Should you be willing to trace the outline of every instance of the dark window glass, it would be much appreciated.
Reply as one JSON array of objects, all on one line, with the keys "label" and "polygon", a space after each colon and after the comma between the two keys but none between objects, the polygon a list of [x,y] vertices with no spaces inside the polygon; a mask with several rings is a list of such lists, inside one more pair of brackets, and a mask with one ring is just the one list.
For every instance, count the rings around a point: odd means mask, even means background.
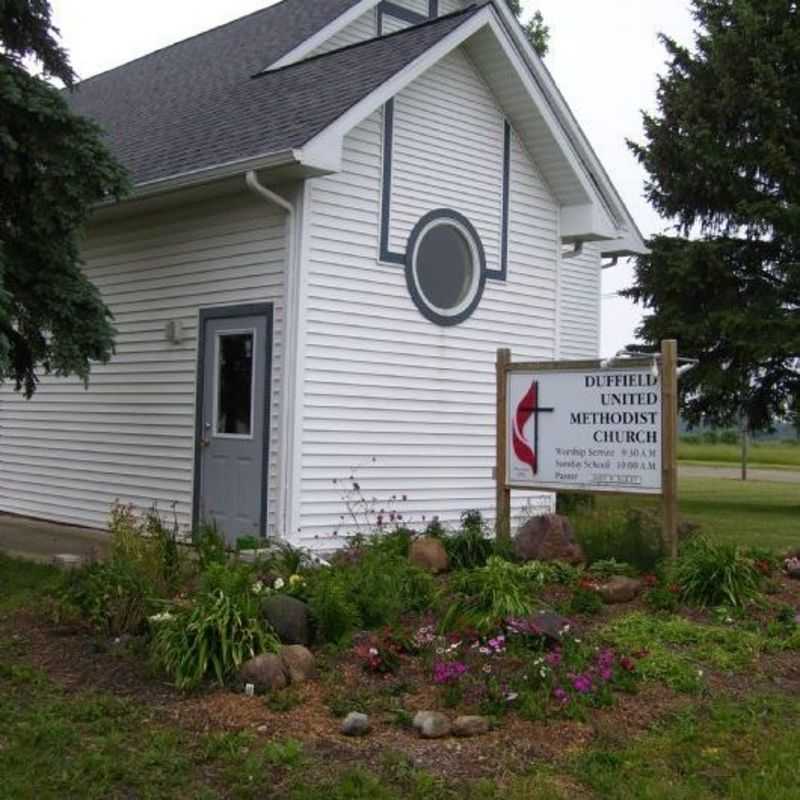
[{"label": "dark window glass", "polygon": [[436,225],[425,234],[417,250],[416,263],[416,270],[419,289],[426,301],[434,307],[447,310],[456,308],[466,299],[473,281],[474,267],[470,246],[459,230],[451,225]]},{"label": "dark window glass", "polygon": [[219,344],[217,426],[216,430],[218,434],[251,435],[252,426],[253,337],[253,333],[220,334]]}]

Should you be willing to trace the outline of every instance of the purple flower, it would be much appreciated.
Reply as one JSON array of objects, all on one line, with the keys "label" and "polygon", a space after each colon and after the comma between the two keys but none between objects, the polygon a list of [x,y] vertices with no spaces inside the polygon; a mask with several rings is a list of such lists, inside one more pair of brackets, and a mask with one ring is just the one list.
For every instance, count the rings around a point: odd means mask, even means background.
[{"label": "purple flower", "polygon": [[457,661],[451,662],[436,662],[434,665],[434,674],[433,679],[435,684],[444,684],[451,683],[456,681],[467,672],[467,667],[463,662]]},{"label": "purple flower", "polygon": [[553,695],[556,700],[561,704],[565,704],[569,701],[569,697],[567,693],[564,689],[560,687],[556,687],[553,691]]},{"label": "purple flower", "polygon": [[586,674],[579,674],[577,675],[571,676],[573,688],[580,694],[587,694],[592,691],[592,681],[590,676]]}]

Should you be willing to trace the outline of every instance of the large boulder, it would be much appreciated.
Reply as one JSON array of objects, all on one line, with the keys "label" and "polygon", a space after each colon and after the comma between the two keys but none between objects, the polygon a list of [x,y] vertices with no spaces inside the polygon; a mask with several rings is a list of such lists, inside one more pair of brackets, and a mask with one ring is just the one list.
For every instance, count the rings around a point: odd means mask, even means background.
[{"label": "large boulder", "polygon": [[301,645],[288,645],[280,648],[278,654],[283,664],[284,670],[292,684],[298,684],[310,680],[313,676],[315,668],[315,660],[313,654],[305,647]]},{"label": "large boulder", "polygon": [[432,537],[424,537],[415,540],[411,543],[408,556],[410,562],[421,569],[434,574],[446,572],[449,566],[449,559],[445,547],[440,539]]},{"label": "large boulder", "polygon": [[610,604],[616,604],[629,602],[635,599],[641,592],[643,588],[643,582],[638,579],[623,576],[619,576],[611,579],[605,583],[598,586],[597,591],[600,595],[605,603]]},{"label": "large boulder", "polygon": [[288,685],[289,679],[285,669],[283,660],[276,654],[261,654],[245,662],[240,669],[239,674],[240,683],[244,686],[252,683],[256,693],[261,694],[283,689]]},{"label": "large boulder", "polygon": [[282,643],[289,645],[302,645],[307,647],[313,644],[314,634],[313,622],[309,608],[305,603],[293,597],[282,594],[277,594],[266,597],[262,605],[262,613],[265,620],[272,628]]},{"label": "large boulder", "polygon": [[516,556],[523,561],[561,561],[572,564],[579,564],[585,562],[585,555],[580,545],[575,538],[573,529],[567,517],[556,514],[547,514],[532,517],[520,527],[513,541],[513,549]]}]

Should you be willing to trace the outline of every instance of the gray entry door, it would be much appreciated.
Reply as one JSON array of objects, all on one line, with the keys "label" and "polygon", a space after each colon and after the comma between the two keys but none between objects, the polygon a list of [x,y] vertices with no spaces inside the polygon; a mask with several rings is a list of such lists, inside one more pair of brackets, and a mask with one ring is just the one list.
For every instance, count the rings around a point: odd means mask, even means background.
[{"label": "gray entry door", "polygon": [[267,493],[268,403],[270,395],[271,353],[271,305],[204,310],[201,314],[200,378],[202,395],[198,397],[198,465],[199,484],[196,488],[195,507],[196,519],[214,521],[229,543],[233,544],[239,536],[265,534]]}]

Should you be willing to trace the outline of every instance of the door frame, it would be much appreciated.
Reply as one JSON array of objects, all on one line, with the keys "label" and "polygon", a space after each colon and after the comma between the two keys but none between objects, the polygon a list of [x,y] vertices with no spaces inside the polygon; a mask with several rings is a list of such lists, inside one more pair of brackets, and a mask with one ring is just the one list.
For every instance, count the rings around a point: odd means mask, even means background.
[{"label": "door frame", "polygon": [[206,321],[258,316],[265,318],[265,340],[263,356],[266,360],[264,375],[264,431],[261,490],[260,538],[267,538],[267,519],[269,488],[270,429],[272,393],[273,335],[274,305],[273,301],[247,304],[220,306],[199,309],[197,341],[197,369],[196,373],[193,478],[192,517],[192,535],[194,539],[200,520],[201,480],[202,475],[201,464],[202,451],[199,445],[203,431],[203,408],[205,397],[205,360],[207,344],[206,337]]}]

